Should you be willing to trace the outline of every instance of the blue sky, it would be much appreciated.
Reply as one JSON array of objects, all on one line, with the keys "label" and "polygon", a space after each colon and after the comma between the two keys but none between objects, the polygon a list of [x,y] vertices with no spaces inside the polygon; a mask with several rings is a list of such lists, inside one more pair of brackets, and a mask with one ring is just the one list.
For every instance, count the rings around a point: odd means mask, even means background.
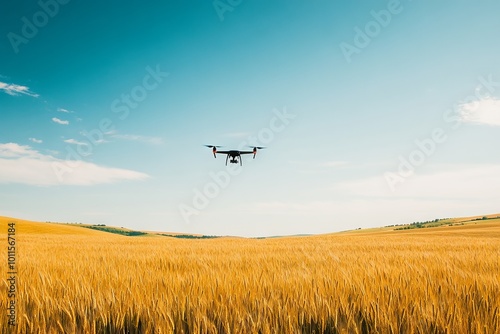
[{"label": "blue sky", "polygon": [[[494,1],[271,1],[220,0],[212,2],[150,1],[146,3],[127,1],[90,2],[45,0],[28,3],[9,2],[1,5],[0,42],[0,215],[45,221],[100,223],[136,229],[226,235],[261,236],[327,232],[448,217],[500,212],[498,187],[500,183],[500,46],[498,42],[500,2]],[[242,167],[226,169],[222,154],[215,159],[203,144],[222,145],[227,149],[256,145],[268,147],[254,159],[245,155]]]}]

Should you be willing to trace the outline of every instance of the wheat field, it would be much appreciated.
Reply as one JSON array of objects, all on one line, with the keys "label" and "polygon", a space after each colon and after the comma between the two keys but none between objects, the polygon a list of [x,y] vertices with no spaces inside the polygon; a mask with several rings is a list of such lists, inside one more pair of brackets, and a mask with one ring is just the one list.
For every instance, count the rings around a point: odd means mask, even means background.
[{"label": "wheat field", "polygon": [[[201,240],[189,240],[158,236],[127,237],[63,224],[38,223],[16,220],[18,284],[17,289],[17,325],[8,327],[6,312],[0,319],[1,332],[34,333],[500,333],[500,219],[462,225],[403,231],[381,229],[318,236],[263,239],[224,238]],[[1,267],[0,309],[7,309],[7,260]],[[9,218],[0,218],[2,250],[7,245],[6,228]]]}]

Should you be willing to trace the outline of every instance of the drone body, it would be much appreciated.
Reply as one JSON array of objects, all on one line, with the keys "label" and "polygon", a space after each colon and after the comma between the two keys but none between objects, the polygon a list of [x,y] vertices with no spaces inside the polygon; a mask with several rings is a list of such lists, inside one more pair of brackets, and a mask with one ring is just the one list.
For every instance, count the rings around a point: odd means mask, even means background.
[{"label": "drone body", "polygon": [[242,167],[242,159],[241,155],[249,154],[253,154],[253,158],[255,159],[256,154],[259,149],[263,149],[266,147],[254,147],[252,151],[228,150],[230,151],[220,151],[216,150],[221,146],[207,145],[204,146],[211,148],[215,159],[217,153],[222,154],[226,154],[226,166],[227,166],[228,161],[233,164],[237,164],[239,162]]}]

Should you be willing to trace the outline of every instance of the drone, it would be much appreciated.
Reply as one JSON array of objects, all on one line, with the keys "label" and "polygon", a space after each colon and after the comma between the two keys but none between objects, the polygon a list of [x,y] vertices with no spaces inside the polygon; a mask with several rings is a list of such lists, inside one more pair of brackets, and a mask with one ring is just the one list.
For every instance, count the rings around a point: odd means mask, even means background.
[{"label": "drone", "polygon": [[228,150],[230,151],[220,151],[216,150],[222,146],[207,145],[203,145],[205,146],[212,149],[213,154],[215,159],[217,153],[222,154],[226,154],[226,166],[227,166],[228,161],[232,164],[236,164],[239,162],[241,167],[242,165],[242,159],[241,155],[248,154],[253,154],[253,158],[254,160],[258,150],[266,148],[264,147],[257,147],[259,146],[253,147],[253,151]]}]

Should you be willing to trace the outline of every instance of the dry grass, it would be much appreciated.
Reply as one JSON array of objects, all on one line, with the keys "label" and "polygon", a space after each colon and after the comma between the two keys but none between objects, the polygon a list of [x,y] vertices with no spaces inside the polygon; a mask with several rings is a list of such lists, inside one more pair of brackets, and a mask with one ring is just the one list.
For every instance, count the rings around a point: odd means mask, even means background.
[{"label": "dry grass", "polygon": [[[112,333],[116,332],[181,333],[500,333],[500,220],[490,220],[469,225],[416,230],[370,232],[295,238],[182,240],[164,237],[126,237],[65,225],[50,226],[18,221],[18,333]],[[5,265],[2,264],[0,296],[6,296]],[[1,219],[0,244],[6,245],[6,219]],[[6,333],[6,315],[0,318],[0,327]],[[0,308],[5,309],[6,298],[1,297]]]}]

